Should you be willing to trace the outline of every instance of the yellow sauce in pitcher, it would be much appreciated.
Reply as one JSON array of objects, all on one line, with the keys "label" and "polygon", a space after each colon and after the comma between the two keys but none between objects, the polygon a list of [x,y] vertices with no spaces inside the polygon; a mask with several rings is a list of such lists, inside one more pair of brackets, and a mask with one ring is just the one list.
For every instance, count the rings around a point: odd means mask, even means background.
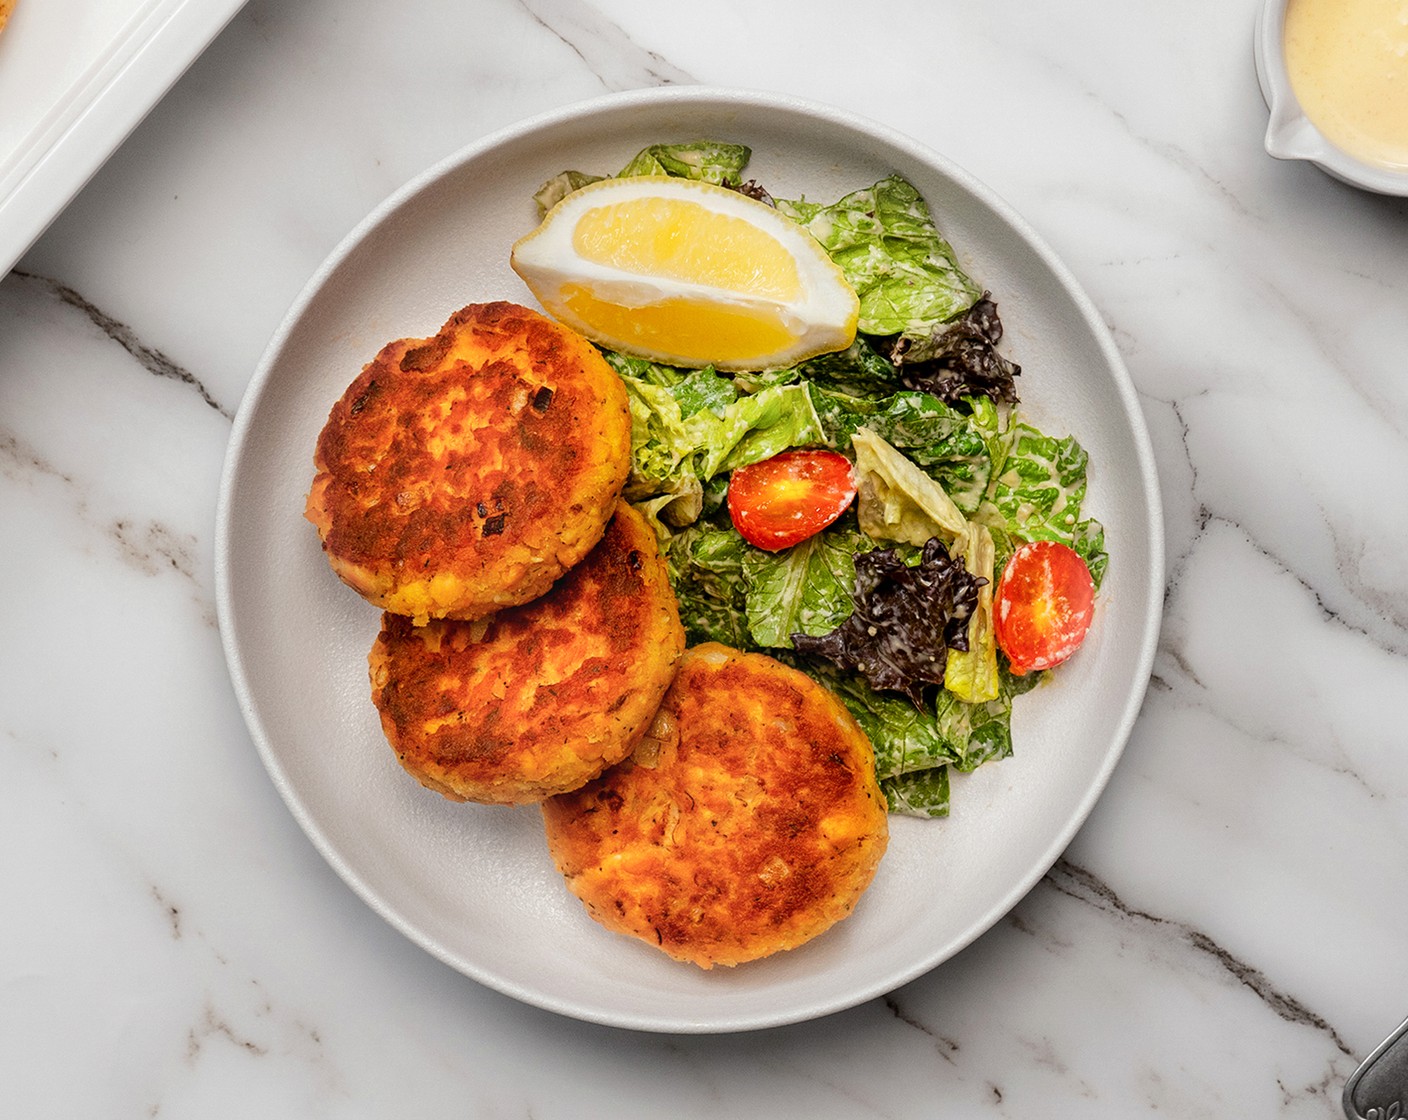
[{"label": "yellow sauce in pitcher", "polygon": [[1408,170],[1408,0],[1289,0],[1286,13],[1284,35],[1286,65],[1293,90],[1306,115],[1331,143],[1365,162],[1397,170]]}]

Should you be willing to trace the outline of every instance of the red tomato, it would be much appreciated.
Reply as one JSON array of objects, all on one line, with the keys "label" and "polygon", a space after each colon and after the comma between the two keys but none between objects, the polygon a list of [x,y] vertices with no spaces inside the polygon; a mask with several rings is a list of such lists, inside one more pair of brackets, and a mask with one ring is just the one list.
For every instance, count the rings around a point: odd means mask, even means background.
[{"label": "red tomato", "polygon": [[733,470],[729,483],[728,508],[734,525],[747,542],[769,551],[777,551],[801,542],[835,521],[855,499],[856,489],[851,463],[843,455],[826,449],[788,450],[766,460]]},{"label": "red tomato", "polygon": [[1022,544],[1014,553],[1003,572],[994,595],[994,631],[999,646],[1006,654],[1016,675],[1053,667],[1070,657],[1084,640],[1092,620],[1095,586],[1085,561],[1068,546],[1048,540]]}]

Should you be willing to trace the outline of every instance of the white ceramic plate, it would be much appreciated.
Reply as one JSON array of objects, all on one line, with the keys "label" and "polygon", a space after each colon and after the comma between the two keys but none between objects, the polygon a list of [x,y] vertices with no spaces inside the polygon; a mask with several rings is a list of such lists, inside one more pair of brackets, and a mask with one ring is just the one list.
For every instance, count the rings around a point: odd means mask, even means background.
[{"label": "white ceramic plate", "polygon": [[243,0],[19,0],[0,38],[0,276],[4,275],[241,7]]},{"label": "white ceramic plate", "polygon": [[[1148,681],[1162,605],[1162,544],[1154,463],[1132,386],[1094,308],[1053,255],[1006,205],[960,170],[908,138],[839,111],[774,96],[692,87],[617,95],[543,116],[486,139],[408,184],[355,229],[309,283],[273,340],[243,402],[230,445],[218,521],[217,578],[221,625],[232,678],[254,740],[291,811],[332,866],[367,903],[423,948],[472,978],[529,1003],[582,1019],[641,1029],[682,1032],[735,1031],[809,1019],[883,994],[945,960],[1000,919],[1050,867],[1091,809],[1122,749]],[[1112,559],[1091,638],[1048,685],[1017,701],[1016,756],[954,780],[952,817],[942,822],[897,819],[878,877],[852,917],[805,947],[739,968],[703,972],[594,925],[550,865],[536,809],[455,805],[421,788],[401,770],[382,736],[369,696],[366,659],[380,615],[334,578],[302,513],[316,437],[334,400],[386,340],[431,334],[462,304],[502,298],[531,301],[508,264],[509,245],[536,222],[531,194],[564,167],[610,174],[646,143],[701,137],[745,142],[755,151],[748,173],[780,196],[830,200],[896,170],[919,186],[970,272],[998,299],[1029,416],[1054,433],[1074,431],[1092,455],[1088,509],[1106,524]]]}]

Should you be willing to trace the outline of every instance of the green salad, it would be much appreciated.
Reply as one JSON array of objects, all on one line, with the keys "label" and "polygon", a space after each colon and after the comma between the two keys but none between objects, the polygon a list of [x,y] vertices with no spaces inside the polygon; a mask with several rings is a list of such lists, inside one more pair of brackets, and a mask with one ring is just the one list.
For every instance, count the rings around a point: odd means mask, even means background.
[{"label": "green salad", "polygon": [[[710,367],[686,370],[604,350],[627,386],[632,418],[633,466],[625,496],[647,516],[659,535],[689,639],[767,653],[811,675],[839,695],[872,740],[880,782],[892,812],[938,818],[949,813],[951,767],[963,772],[1012,753],[1012,700],[1042,680],[1044,670],[1016,673],[994,637],[993,590],[1009,559],[1022,542],[1058,541],[1082,557],[1097,587],[1107,563],[1101,524],[1083,515],[1088,457],[1074,437],[1045,434],[1023,421],[1016,384],[1020,369],[996,350],[1003,332],[993,297],[963,269],[916,188],[894,174],[832,202],[775,198],[745,175],[751,152],[743,145],[703,141],[649,146],[616,174],[681,176],[730,187],[768,203],[813,234],[860,296],[858,334],[850,348],[780,369],[725,375]],[[727,498],[731,472],[798,448],[838,451],[851,462],[857,499],[827,527],[791,547],[768,551],[747,543],[730,518]],[[573,170],[555,177],[535,197],[542,211],[600,175]]]}]

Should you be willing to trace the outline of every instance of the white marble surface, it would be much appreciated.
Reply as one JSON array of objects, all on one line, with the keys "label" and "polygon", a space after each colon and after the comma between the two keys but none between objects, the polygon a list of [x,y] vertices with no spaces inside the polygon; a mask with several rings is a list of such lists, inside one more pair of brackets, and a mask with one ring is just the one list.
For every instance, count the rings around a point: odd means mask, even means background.
[{"label": "white marble surface", "polygon": [[[253,0],[0,285],[0,580],[8,592],[0,648],[0,1108],[5,1117],[1031,1117],[1322,1117],[1340,1115],[1340,1087],[1359,1059],[1408,1013],[1408,632],[1408,202],[1365,195],[1260,150],[1266,115],[1252,69],[1253,0],[1194,0],[1178,5],[897,0],[873,23],[840,1],[658,5],[635,0],[483,0],[473,4]],[[1065,259],[1101,310],[1137,384],[1163,478],[1169,578],[1163,638],[1143,714],[1105,796],[1060,862],[1009,916],[954,960],[890,995],[817,1022],[735,1037],[644,1036],[558,1018],[479,987],[412,946],[355,898],[305,840],[259,764],[225,674],[213,602],[213,522],[224,447],[244,388],[282,313],[328,251],[382,196],[437,159],[513,120],[611,90],[695,82],[787,91],[883,120],[940,150],[1012,202]]]}]

